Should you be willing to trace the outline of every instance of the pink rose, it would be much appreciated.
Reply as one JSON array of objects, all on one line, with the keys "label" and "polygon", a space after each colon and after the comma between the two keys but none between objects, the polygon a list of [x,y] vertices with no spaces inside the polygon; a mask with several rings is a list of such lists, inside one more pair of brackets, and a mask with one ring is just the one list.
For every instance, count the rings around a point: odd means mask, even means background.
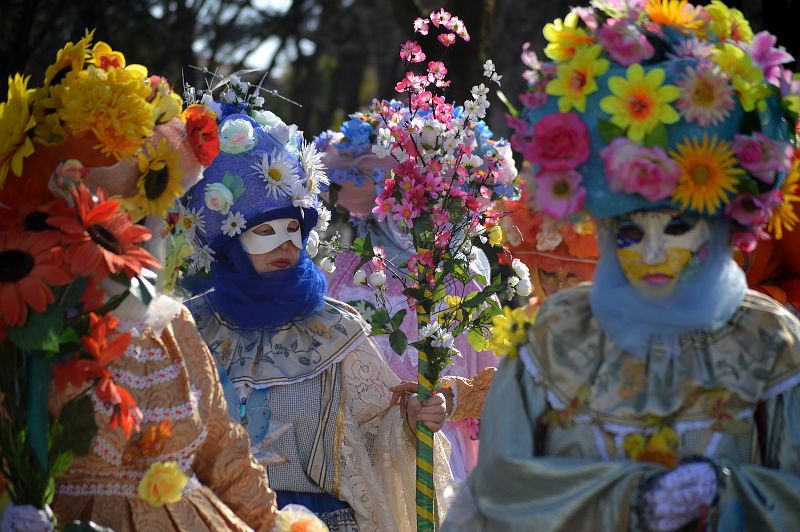
[{"label": "pink rose", "polygon": [[725,215],[731,218],[743,226],[760,226],[768,220],[769,212],[759,197],[748,193],[737,194],[725,208]]},{"label": "pink rose", "polygon": [[568,113],[555,113],[546,116],[534,125],[533,142],[525,156],[532,162],[540,165],[542,170],[571,170],[589,159],[590,151],[588,129],[577,113],[572,112]]},{"label": "pink rose", "polygon": [[581,186],[582,176],[574,170],[562,170],[558,171],[543,171],[536,175],[536,200],[544,214],[554,219],[564,219],[576,215],[583,207],[587,193],[585,188]]},{"label": "pink rose", "polygon": [[746,253],[754,251],[758,242],[759,236],[756,232],[735,230],[732,233],[732,243],[741,250]]},{"label": "pink rose", "polygon": [[767,184],[774,184],[777,172],[786,172],[790,169],[792,153],[791,147],[787,142],[773,140],[759,132],[754,132],[751,136],[741,135],[735,136],[732,146],[741,166],[747,170],[756,178]]},{"label": "pink rose", "polygon": [[600,154],[604,161],[605,177],[611,191],[639,194],[650,201],[656,201],[669,197],[680,179],[681,175],[680,167],[659,147],[646,148],[630,140],[626,137],[618,137],[609,145],[601,150]]},{"label": "pink rose", "polygon": [[598,33],[600,43],[613,59],[619,64],[627,66],[651,58],[654,54],[654,49],[645,36],[630,22],[622,19],[609,19],[600,29]]}]

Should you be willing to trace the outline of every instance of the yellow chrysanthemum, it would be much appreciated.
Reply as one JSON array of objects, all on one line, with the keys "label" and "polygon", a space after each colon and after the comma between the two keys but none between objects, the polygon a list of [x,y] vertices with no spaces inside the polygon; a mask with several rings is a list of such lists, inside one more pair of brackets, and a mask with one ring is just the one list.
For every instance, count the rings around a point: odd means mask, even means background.
[{"label": "yellow chrysanthemum", "polygon": [[558,103],[560,112],[567,112],[573,108],[584,113],[586,109],[586,97],[597,91],[598,87],[595,78],[605,73],[609,67],[609,60],[598,58],[603,49],[599,44],[579,50],[569,63],[557,65],[557,76],[546,85],[546,92],[551,95],[559,96]]},{"label": "yellow chrysanthemum", "polygon": [[681,178],[672,194],[672,200],[680,204],[681,209],[689,208],[701,214],[715,214],[728,199],[728,193],[735,193],[738,177],[745,172],[737,166],[737,160],[728,140],[719,140],[715,134],[710,141],[705,133],[701,141],[687,138],[676,150],[671,150],[670,155],[681,169]]},{"label": "yellow chrysanthemum", "polygon": [[67,42],[64,47],[57,52],[56,60],[54,64],[48,66],[45,72],[44,85],[49,86],[54,80],[60,72],[69,67],[72,72],[77,72],[83,69],[86,61],[89,55],[89,46],[93,38],[94,30],[90,31],[87,30],[83,39],[79,40],[77,43]]},{"label": "yellow chrysanthemum", "polygon": [[131,214],[134,220],[151,214],[161,218],[165,217],[173,203],[183,192],[181,182],[184,173],[181,163],[180,154],[172,148],[167,139],[161,139],[159,143],[155,148],[151,145],[138,155],[137,163],[140,176],[137,182],[138,193],[134,197],[124,200],[125,207]]},{"label": "yellow chrysanthemum", "polygon": [[754,64],[749,54],[740,48],[730,43],[722,43],[714,49],[713,61],[731,78],[731,83],[739,96],[743,109],[748,112],[754,110],[757,103],[770,94],[770,89],[764,81],[763,70]]},{"label": "yellow chrysanthemum", "polygon": [[665,79],[664,69],[655,68],[645,73],[641,64],[633,64],[627,68],[626,77],[614,76],[609,79],[608,86],[611,93],[600,101],[600,108],[611,116],[610,121],[617,126],[627,130],[627,136],[632,140],[639,142],[660,123],[671,124],[679,122],[680,116],[670,104],[680,96],[680,89],[672,85],[662,85]]},{"label": "yellow chrysanthemum", "polygon": [[16,175],[21,177],[23,166],[23,159],[34,153],[34,145],[28,133],[36,124],[30,108],[30,98],[34,90],[27,88],[29,77],[23,77],[20,73],[8,78],[8,93],[7,101],[0,103],[0,188],[2,188],[9,171]]},{"label": "yellow chrysanthemum", "polygon": [[753,33],[749,23],[741,11],[735,8],[728,8],[724,3],[719,0],[713,0],[705,9],[711,19],[709,27],[716,35],[719,41],[730,40],[741,42],[750,43],[753,38]]},{"label": "yellow chrysanthemum", "polygon": [[502,313],[492,318],[492,324],[486,348],[495,352],[496,356],[508,356],[513,357],[517,356],[519,346],[525,341],[527,326],[535,321],[537,307],[523,307],[512,309],[505,305]]},{"label": "yellow chrysanthemum", "polygon": [[703,23],[696,8],[687,2],[687,0],[649,0],[645,8],[646,13],[651,21],[662,26],[668,26],[676,29],[684,33],[698,32],[702,33]]},{"label": "yellow chrysanthemum", "polygon": [[768,231],[772,233],[776,239],[781,239],[784,231],[790,232],[800,220],[795,209],[795,204],[800,202],[800,194],[798,194],[800,187],[800,158],[794,156],[791,169],[780,188],[782,195],[783,202],[772,211],[768,226]]},{"label": "yellow chrysanthemum", "polygon": [[113,68],[107,71],[91,66],[85,70],[69,74],[61,85],[53,88],[53,96],[60,100],[61,108],[57,110],[58,117],[72,134],[91,130],[100,142],[99,149],[119,159],[137,152],[146,138],[152,136],[154,124],[152,104],[147,101],[151,91],[139,74],[125,69]]},{"label": "yellow chrysanthemum", "polygon": [[545,25],[543,33],[549,44],[545,47],[544,52],[547,57],[555,61],[560,62],[567,61],[573,58],[578,50],[588,47],[594,43],[594,38],[587,33],[585,29],[577,27],[579,21],[579,17],[577,13],[573,11],[568,14],[562,22],[562,19],[557,19],[552,23]]}]

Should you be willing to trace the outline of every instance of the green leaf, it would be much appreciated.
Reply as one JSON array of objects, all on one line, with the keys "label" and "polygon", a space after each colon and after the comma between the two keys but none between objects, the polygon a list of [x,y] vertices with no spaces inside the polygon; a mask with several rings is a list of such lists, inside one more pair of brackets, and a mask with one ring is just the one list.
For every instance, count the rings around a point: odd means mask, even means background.
[{"label": "green leaf", "polygon": [[61,434],[57,443],[60,450],[68,451],[77,456],[85,455],[90,451],[92,441],[97,431],[97,426],[95,422],[95,413],[91,400],[88,395],[84,395],[79,398],[68,402],[61,411],[59,418],[59,424],[68,428]]},{"label": "green leaf", "polygon": [[239,176],[226,171],[225,175],[223,176],[222,183],[224,185],[230,190],[235,203],[244,193],[245,189],[242,178]]},{"label": "green leaf", "polygon": [[668,145],[669,139],[667,130],[663,123],[659,123],[651,132],[646,135],[643,141],[643,145],[646,147],[652,147],[657,146],[666,149]]},{"label": "green leaf", "polygon": [[502,90],[497,89],[496,93],[501,102],[504,104],[509,114],[513,117],[519,116],[519,112],[513,105],[509,100]]},{"label": "green leaf", "polygon": [[756,195],[760,193],[758,185],[756,181],[747,175],[744,175],[739,178],[739,181],[737,187],[737,192],[741,193],[744,192],[750,193]]},{"label": "green leaf", "polygon": [[57,301],[60,301],[61,306],[66,309],[75,306],[82,296],[89,281],[89,277],[81,277],[72,282],[68,285],[60,290],[58,294],[54,294]]},{"label": "green leaf", "polygon": [[373,315],[370,321],[370,325],[372,326],[372,335],[381,334],[386,333],[386,325],[390,322],[390,318],[388,312],[382,308],[377,310]]},{"label": "green leaf", "polygon": [[623,136],[626,133],[623,129],[604,119],[598,119],[597,124],[599,133],[601,138],[606,144],[610,144],[615,138]]},{"label": "green leaf", "polygon": [[391,323],[394,329],[399,329],[407,313],[407,309],[400,309],[391,319]]},{"label": "green leaf", "polygon": [[757,111],[756,110],[745,113],[740,126],[740,134],[746,135],[750,135],[754,132],[761,132],[761,122]]},{"label": "green leaf", "polygon": [[65,473],[69,468],[71,464],[73,457],[72,453],[68,452],[63,452],[56,457],[52,462],[50,466],[50,473],[53,477],[57,477]]},{"label": "green leaf", "polygon": [[471,347],[477,351],[483,351],[486,344],[486,340],[480,332],[473,329],[467,332],[467,339]]},{"label": "green leaf", "polygon": [[129,291],[132,295],[141,301],[143,305],[147,306],[157,295],[157,291],[154,283],[143,275],[139,275],[131,279],[131,285]]},{"label": "green leaf", "polygon": [[398,355],[402,356],[406,349],[408,343],[406,335],[400,330],[396,328],[389,336],[389,341],[392,348]]},{"label": "green leaf", "polygon": [[23,351],[36,351],[57,352],[59,348],[59,339],[64,323],[64,317],[62,309],[57,305],[53,304],[48,306],[43,313],[29,312],[27,322],[21,327],[7,327],[7,334],[12,343]]}]

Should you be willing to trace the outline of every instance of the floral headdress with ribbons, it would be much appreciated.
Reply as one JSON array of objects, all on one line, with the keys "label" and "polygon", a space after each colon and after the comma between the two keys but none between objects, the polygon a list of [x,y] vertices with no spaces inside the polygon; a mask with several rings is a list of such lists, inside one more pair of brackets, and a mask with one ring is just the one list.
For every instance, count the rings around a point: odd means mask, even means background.
[{"label": "floral headdress with ribbons", "polygon": [[213,88],[221,90],[217,100],[210,91],[198,91],[187,87],[186,100],[199,102],[218,116],[220,154],[211,166],[204,171],[204,180],[187,194],[183,216],[189,232],[195,240],[196,251],[191,263],[194,270],[207,270],[226,244],[237,238],[245,231],[269,220],[284,217],[300,218],[304,239],[319,224],[326,225],[331,216],[320,203],[319,194],[329,183],[315,144],[304,140],[296,125],[287,125],[273,113],[262,108],[264,101],[259,89],[234,74],[219,81]]},{"label": "floral headdress with ribbons", "polygon": [[522,98],[526,107],[521,116],[508,119],[515,131],[511,143],[535,167],[536,201],[544,214],[557,219],[573,218],[584,211],[599,219],[642,209],[673,208],[709,217],[724,217],[734,222],[736,242],[745,249],[752,249],[766,226],[778,236],[798,221],[789,202],[798,187],[798,174],[790,171],[794,123],[800,106],[800,87],[794,75],[782,66],[793,59],[767,31],[754,34],[741,12],[715,0],[703,7],[681,0],[616,1],[595,1],[592,8],[578,8],[544,28],[545,54],[552,62],[540,62],[532,51],[523,51],[529,90]]}]

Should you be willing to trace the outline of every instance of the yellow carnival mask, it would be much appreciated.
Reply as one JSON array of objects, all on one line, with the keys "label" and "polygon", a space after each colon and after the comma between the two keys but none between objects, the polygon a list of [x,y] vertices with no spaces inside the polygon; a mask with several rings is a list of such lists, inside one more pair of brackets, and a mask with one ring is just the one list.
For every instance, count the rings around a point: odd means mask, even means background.
[{"label": "yellow carnival mask", "polygon": [[705,219],[669,210],[635,212],[615,219],[615,225],[618,261],[625,276],[634,288],[642,294],[651,298],[662,298],[672,293],[682,276],[700,265],[702,257],[702,250],[711,237],[710,227]]}]

